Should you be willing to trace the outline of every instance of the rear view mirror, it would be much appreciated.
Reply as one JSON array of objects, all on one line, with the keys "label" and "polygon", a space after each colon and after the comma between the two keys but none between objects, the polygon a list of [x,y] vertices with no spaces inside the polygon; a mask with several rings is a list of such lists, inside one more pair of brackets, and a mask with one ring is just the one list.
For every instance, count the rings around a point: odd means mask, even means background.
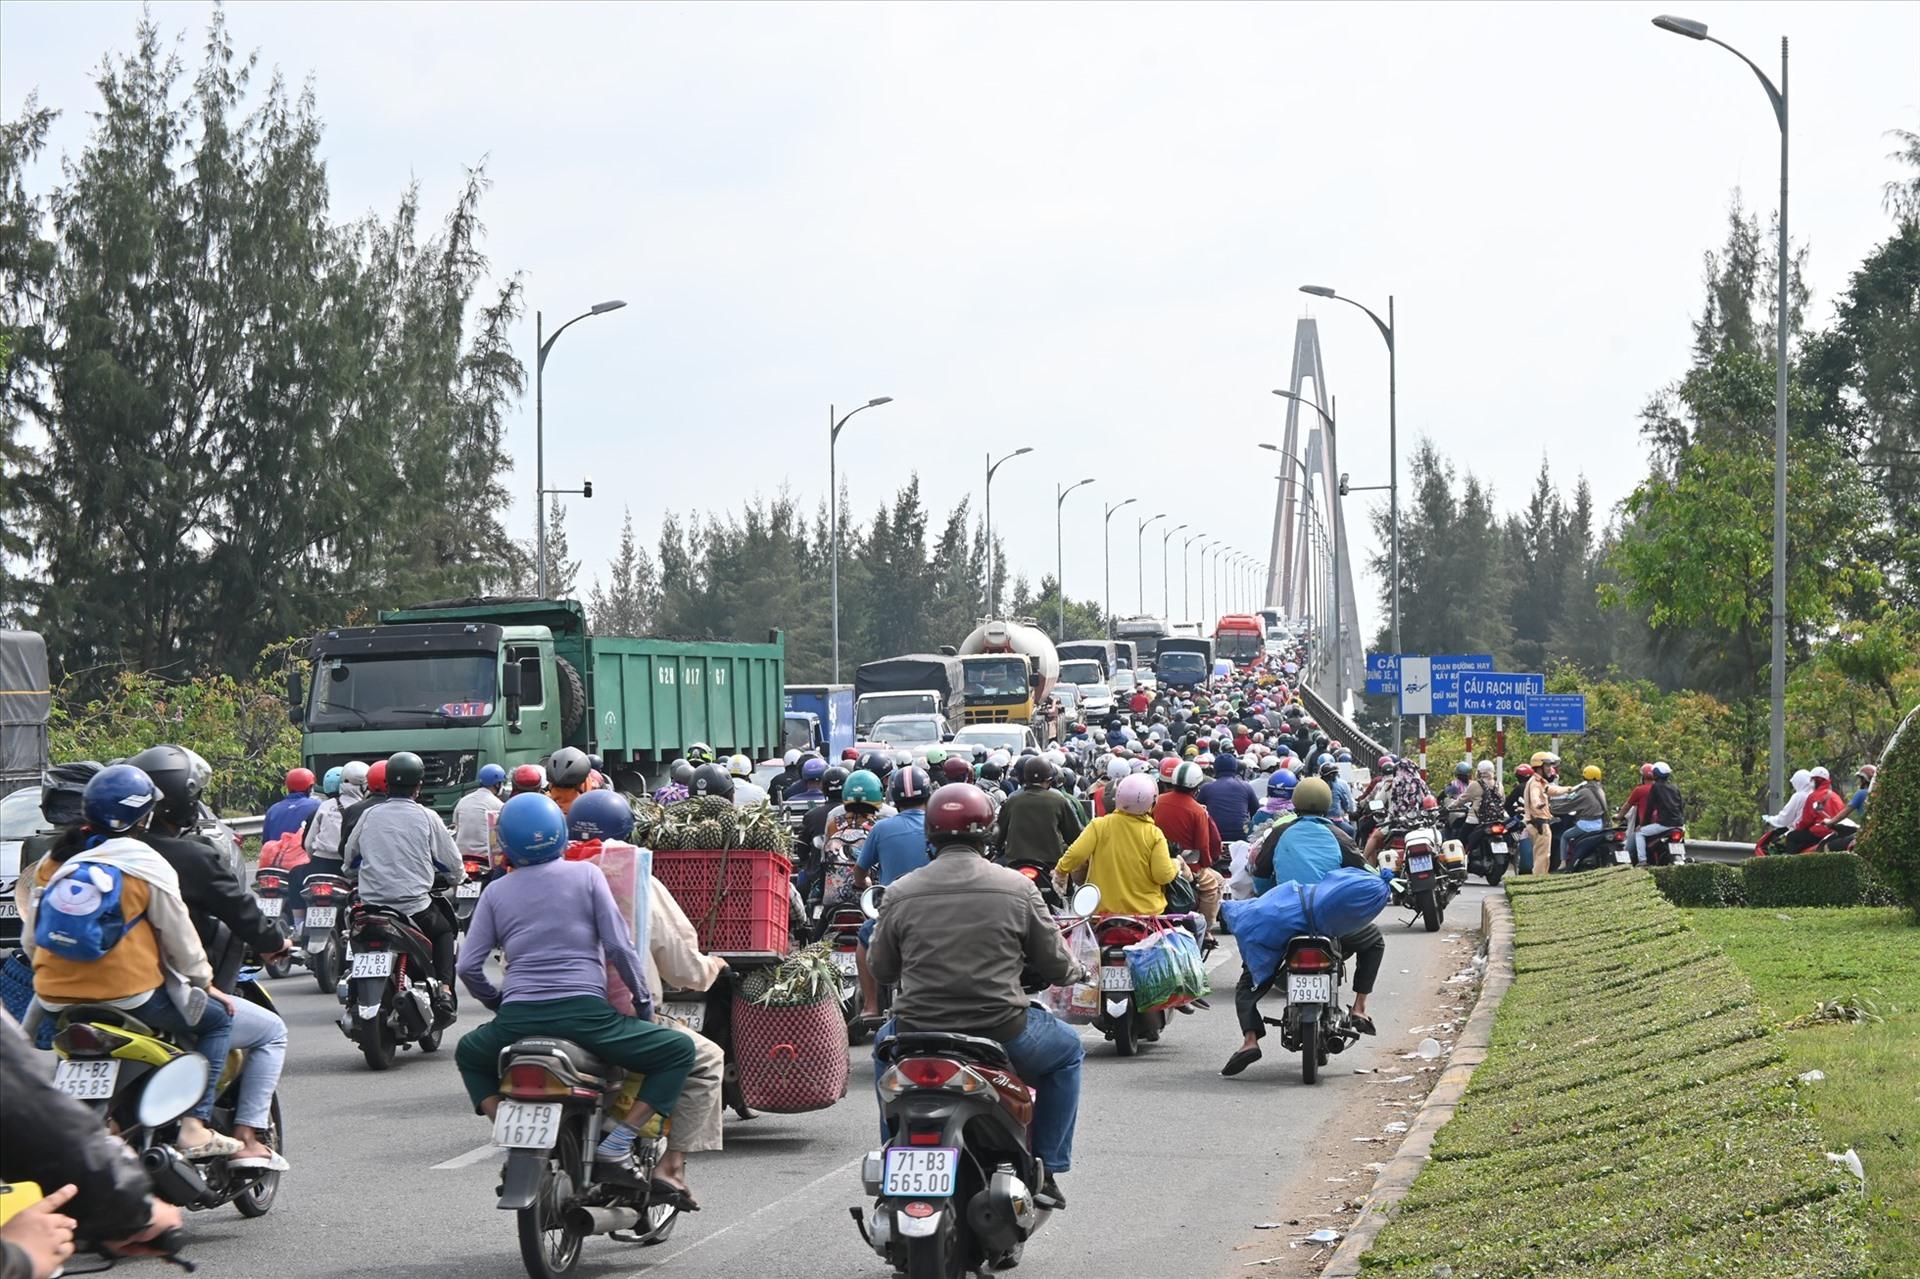
[{"label": "rear view mirror", "polygon": [[1101,896],[1100,889],[1094,884],[1084,884],[1075,891],[1071,900],[1071,912],[1076,916],[1084,918],[1092,915],[1098,907]]},{"label": "rear view mirror", "polygon": [[507,722],[511,725],[517,725],[519,721],[523,694],[522,669],[518,662],[509,661],[503,668],[501,683],[503,700],[505,701]]},{"label": "rear view mirror", "polygon": [[305,692],[303,680],[299,669],[289,669],[286,675],[287,712],[289,720],[296,724],[302,722],[304,715]]},{"label": "rear view mirror", "polygon": [[885,889],[883,885],[872,885],[862,893],[860,900],[860,906],[863,913],[869,920],[877,917]]}]

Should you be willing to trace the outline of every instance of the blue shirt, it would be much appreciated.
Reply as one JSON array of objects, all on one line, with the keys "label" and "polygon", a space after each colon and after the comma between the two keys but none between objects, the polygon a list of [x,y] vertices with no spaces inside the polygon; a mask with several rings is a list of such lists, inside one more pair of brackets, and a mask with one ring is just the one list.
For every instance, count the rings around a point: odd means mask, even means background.
[{"label": "blue shirt", "polygon": [[1868,802],[1869,789],[1861,786],[1852,796],[1847,806],[1849,812],[1864,813]]},{"label": "blue shirt", "polygon": [[319,806],[320,800],[310,794],[289,794],[269,808],[263,819],[262,830],[262,843],[274,840],[302,827],[310,816]]},{"label": "blue shirt", "polygon": [[1350,786],[1344,779],[1337,776],[1331,781],[1330,788],[1333,796],[1332,815],[1336,817],[1343,817],[1353,813],[1355,805]]},{"label": "blue shirt", "polygon": [[1279,837],[1273,850],[1274,878],[1276,883],[1291,881],[1307,884],[1317,883],[1342,863],[1342,852],[1339,842],[1324,818],[1316,816],[1298,817]]},{"label": "blue shirt", "polygon": [[925,809],[910,809],[876,822],[857,857],[857,865],[882,885],[890,885],[903,876],[928,864],[931,856],[925,834]]}]

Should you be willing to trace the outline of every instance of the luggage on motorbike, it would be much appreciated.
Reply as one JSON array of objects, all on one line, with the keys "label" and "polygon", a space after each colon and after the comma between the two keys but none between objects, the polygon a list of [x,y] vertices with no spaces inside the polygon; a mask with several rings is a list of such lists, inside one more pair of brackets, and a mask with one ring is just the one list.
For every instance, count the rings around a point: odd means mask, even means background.
[{"label": "luggage on motorbike", "polygon": [[1135,1004],[1143,1012],[1153,1012],[1179,1006],[1207,996],[1210,992],[1198,941],[1186,928],[1172,928],[1156,932],[1153,936],[1122,948],[1133,979]]},{"label": "luggage on motorbike", "polygon": [[850,1074],[847,1027],[839,1002],[837,983],[822,982],[796,993],[776,988],[775,969],[756,971],[741,981],[735,993],[732,1015],[733,1044],[743,1102],[751,1109],[775,1113],[797,1113],[830,1107],[846,1093]]},{"label": "luggage on motorbike", "polygon": [[306,865],[311,859],[304,845],[304,832],[297,828],[273,840],[264,842],[261,846],[258,867],[292,871]]},{"label": "luggage on motorbike", "polygon": [[1307,933],[1337,937],[1362,927],[1386,908],[1392,897],[1388,883],[1374,872],[1360,868],[1344,867],[1334,870],[1316,884],[1305,885],[1289,880],[1250,902],[1222,902],[1222,913],[1239,943],[1243,959],[1256,984],[1270,979],[1278,968],[1286,946],[1293,937]]},{"label": "luggage on motorbike", "polygon": [[1100,949],[1089,922],[1082,920],[1074,925],[1063,938],[1069,954],[1075,962],[1096,978],[1087,982],[1050,987],[1042,996],[1043,1003],[1054,1016],[1070,1024],[1092,1024],[1099,1011],[1100,998],[1097,977],[1100,966]]},{"label": "luggage on motorbike", "polygon": [[[599,840],[570,845],[565,854],[568,860],[586,861],[598,867],[606,879],[637,952],[644,956],[649,948],[650,900],[652,852],[624,842]],[[608,1000],[624,1015],[633,1016],[637,1011],[633,993],[610,962],[607,966]]]},{"label": "luggage on motorbike", "polygon": [[1243,899],[1254,897],[1256,891],[1251,867],[1254,846],[1250,841],[1234,841],[1230,846],[1230,869],[1228,883],[1232,898]]}]

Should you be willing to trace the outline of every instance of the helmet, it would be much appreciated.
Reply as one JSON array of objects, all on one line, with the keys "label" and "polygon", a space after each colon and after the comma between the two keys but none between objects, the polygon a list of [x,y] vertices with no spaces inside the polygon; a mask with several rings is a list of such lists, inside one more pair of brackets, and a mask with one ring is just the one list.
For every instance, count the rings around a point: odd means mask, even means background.
[{"label": "helmet", "polygon": [[1643,763],[1640,770],[1640,774],[1643,780],[1650,780],[1653,776],[1654,771],[1652,763]]},{"label": "helmet", "polygon": [[1019,769],[1017,775],[1022,784],[1029,787],[1049,787],[1058,779],[1055,768],[1051,761],[1043,756],[1036,756],[1025,759]]},{"label": "helmet", "polygon": [[811,781],[822,777],[827,770],[825,761],[816,756],[806,758],[801,764],[800,773],[803,781]]},{"label": "helmet", "polygon": [[1105,770],[1108,780],[1116,782],[1129,775],[1132,771],[1126,759],[1117,755],[1109,757]]},{"label": "helmet", "polygon": [[859,757],[859,753],[854,747],[847,747],[842,750],[840,757],[841,761],[852,762],[856,762]]},{"label": "helmet", "polygon": [[669,770],[669,779],[672,784],[677,784],[690,789],[695,770],[695,765],[686,759],[672,761]]},{"label": "helmet", "polygon": [[708,762],[695,767],[689,791],[692,796],[708,796],[730,800],[734,792],[734,781],[725,768],[716,763]]},{"label": "helmet", "polygon": [[91,760],[50,766],[42,773],[41,810],[48,823],[56,828],[77,827],[84,821],[83,794],[89,781],[102,771],[102,765]]},{"label": "helmet", "polygon": [[1531,777],[1534,770],[1529,764],[1521,764],[1516,767],[1515,772],[1516,777],[1523,780]]},{"label": "helmet", "polygon": [[1236,775],[1240,767],[1240,762],[1236,755],[1230,752],[1223,752],[1214,759],[1214,771],[1217,776],[1228,777]]},{"label": "helmet", "polygon": [[1195,791],[1207,780],[1204,771],[1198,764],[1188,762],[1179,764],[1173,771],[1170,778],[1173,788],[1184,791]]},{"label": "helmet", "polygon": [[1160,761],[1159,770],[1162,779],[1171,782],[1182,762],[1178,756],[1168,755]]},{"label": "helmet", "polygon": [[1395,765],[1395,758],[1390,754],[1384,754],[1377,760],[1377,769],[1383,772],[1392,770]]},{"label": "helmet", "polygon": [[596,753],[591,753],[587,756],[591,770],[600,772],[604,774],[606,770],[606,763],[603,757]]},{"label": "helmet", "polygon": [[344,771],[339,765],[327,770],[321,781],[322,792],[326,795],[333,796],[339,793],[344,777]]},{"label": "helmet", "polygon": [[888,752],[875,750],[867,752],[858,758],[856,771],[866,771],[873,774],[877,779],[883,781],[894,768],[894,761]]},{"label": "helmet", "polygon": [[931,790],[931,782],[926,770],[910,766],[896,770],[889,779],[887,788],[889,798],[896,807],[918,806],[925,803]]},{"label": "helmet", "polygon": [[127,759],[126,763],[142,771],[159,794],[155,813],[160,819],[183,829],[195,825],[198,816],[197,803],[201,789],[194,784],[192,761],[184,748],[169,743],[151,747]]},{"label": "helmet", "polygon": [[1856,777],[1869,783],[1873,782],[1877,775],[1877,766],[1870,763],[1861,765],[1856,772]]},{"label": "helmet", "polygon": [[1337,761],[1323,757],[1318,769],[1318,775],[1329,782],[1340,775],[1340,767]]},{"label": "helmet", "polygon": [[982,780],[997,781],[1003,774],[1003,767],[990,757],[987,761],[978,767],[978,775]]},{"label": "helmet", "polygon": [[988,749],[984,743],[976,742],[972,744],[970,753],[973,763],[977,766],[985,762],[989,754]]},{"label": "helmet", "polygon": [[546,777],[544,769],[538,764],[524,764],[516,767],[511,774],[512,789],[515,794],[540,792],[546,788]]},{"label": "helmet", "polygon": [[943,786],[930,802],[926,826],[929,842],[962,842],[981,849],[994,826],[996,810],[984,791],[970,783],[961,782]]},{"label": "helmet", "polygon": [[389,762],[385,760],[375,762],[368,767],[366,782],[368,792],[373,793],[387,794],[387,777]]},{"label": "helmet", "polygon": [[1439,807],[1437,798],[1430,794],[1422,796],[1421,806],[1423,811],[1428,812],[1436,810]]},{"label": "helmet", "polygon": [[1464,780],[1471,776],[1473,770],[1470,764],[1464,761],[1456,763],[1454,770],[1454,776],[1459,779]]},{"label": "helmet", "polygon": [[616,791],[602,789],[587,792],[577,797],[567,812],[567,824],[572,840],[625,840],[632,831],[634,820],[630,803]]},{"label": "helmet", "polygon": [[867,769],[859,769],[848,776],[842,790],[843,802],[847,804],[861,803],[877,808],[883,801],[884,795],[883,784],[879,776]]},{"label": "helmet", "polygon": [[1351,763],[1353,760],[1352,751],[1343,748],[1336,752],[1336,761],[1342,763]]},{"label": "helmet", "polygon": [[1477,763],[1476,771],[1481,775],[1487,777],[1492,777],[1496,772],[1494,762],[1489,759],[1482,759]]},{"label": "helmet", "polygon": [[547,773],[552,784],[559,787],[577,788],[587,781],[592,766],[585,752],[573,747],[561,747],[553,752],[547,762]]},{"label": "helmet", "polygon": [[1542,750],[1533,753],[1528,761],[1533,768],[1538,768],[1545,764],[1549,756],[1549,752]]},{"label": "helmet", "polygon": [[388,793],[405,795],[413,792],[423,783],[425,770],[421,757],[411,751],[402,751],[394,754],[387,760],[386,775]]},{"label": "helmet", "polygon": [[1060,769],[1059,788],[1071,794],[1077,793],[1079,785],[1079,778],[1076,772],[1071,768]]},{"label": "helmet", "polygon": [[1296,812],[1305,815],[1325,815],[1330,811],[1333,799],[1331,788],[1325,781],[1313,776],[1299,781],[1293,791],[1293,803]]},{"label": "helmet", "polygon": [[286,776],[286,789],[291,793],[306,794],[316,786],[316,777],[312,771],[302,766],[289,771]]},{"label": "helmet", "polygon": [[488,763],[479,769],[477,778],[478,784],[484,787],[497,787],[508,779],[504,769],[497,764]]},{"label": "helmet", "polygon": [[930,747],[924,754],[924,762],[929,770],[937,769],[942,765],[948,756],[948,752],[943,747]]},{"label": "helmet", "polygon": [[507,861],[511,866],[520,867],[558,860],[569,842],[567,817],[553,800],[542,794],[528,793],[510,797],[497,816],[496,832]]},{"label": "helmet", "polygon": [[1819,780],[1830,780],[1830,772],[1823,766],[1816,766],[1810,772],[1810,777]]},{"label": "helmet", "polygon": [[1656,761],[1653,765],[1654,774],[1656,778],[1664,779],[1671,776],[1672,772],[1671,766],[1664,761]]},{"label": "helmet", "polygon": [[1287,798],[1295,792],[1298,780],[1295,774],[1285,769],[1280,769],[1270,776],[1267,789],[1270,797]]},{"label": "helmet", "polygon": [[797,749],[789,749],[783,757],[783,763],[786,768],[794,768],[802,762],[802,753]]},{"label": "helmet", "polygon": [[1598,781],[1602,779],[1603,773],[1601,766],[1594,764],[1588,764],[1583,769],[1583,777],[1589,781]]},{"label": "helmet", "polygon": [[703,742],[694,742],[689,745],[685,753],[685,759],[697,766],[704,763],[709,763],[715,761],[715,752],[712,746]]},{"label": "helmet", "polygon": [[85,822],[99,830],[119,832],[138,827],[148,819],[160,801],[160,793],[150,777],[140,768],[131,764],[116,764],[103,769],[86,782],[82,792],[81,807]]},{"label": "helmet", "polygon": [[946,784],[971,782],[974,770],[968,760],[955,756],[949,756],[941,766],[941,772]]},{"label": "helmet", "polygon": [[1144,775],[1134,775],[1120,782],[1116,788],[1115,797],[1116,806],[1120,812],[1140,816],[1150,813],[1157,797],[1157,790],[1151,779]]},{"label": "helmet", "polygon": [[827,769],[822,776],[824,793],[832,800],[838,800],[842,797],[844,785],[850,775],[850,771],[837,765]]},{"label": "helmet", "polygon": [[753,772],[752,762],[745,754],[733,754],[727,761],[727,769],[730,775],[737,779],[750,779]]},{"label": "helmet", "polygon": [[357,760],[352,760],[343,766],[343,784],[350,784],[365,790],[370,767],[364,762]]}]

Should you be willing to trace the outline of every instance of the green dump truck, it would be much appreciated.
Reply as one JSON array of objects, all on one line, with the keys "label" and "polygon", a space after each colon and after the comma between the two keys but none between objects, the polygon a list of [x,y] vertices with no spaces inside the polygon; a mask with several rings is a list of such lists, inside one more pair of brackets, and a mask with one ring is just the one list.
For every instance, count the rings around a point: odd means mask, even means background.
[{"label": "green dump truck", "polygon": [[482,765],[536,763],[564,744],[604,756],[616,786],[634,793],[662,783],[665,764],[696,740],[756,759],[778,752],[783,728],[784,642],[776,630],[766,643],[709,642],[591,635],[581,605],[571,600],[484,597],[430,603],[380,614],[378,626],[333,628],[312,638],[306,669],[289,675],[289,712],[303,728],[302,761],[317,773],[354,759],[371,762],[403,749],[417,752],[427,764],[423,798],[445,813],[474,785]]}]

